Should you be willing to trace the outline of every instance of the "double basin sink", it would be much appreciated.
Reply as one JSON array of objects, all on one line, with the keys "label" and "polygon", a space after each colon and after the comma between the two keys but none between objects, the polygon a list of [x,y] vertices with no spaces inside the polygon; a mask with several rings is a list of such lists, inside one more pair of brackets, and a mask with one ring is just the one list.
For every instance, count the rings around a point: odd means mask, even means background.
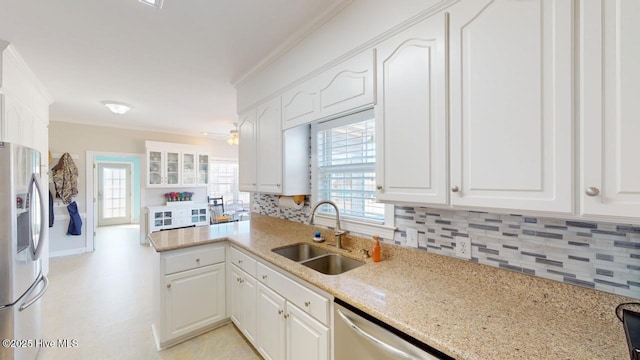
[{"label": "double basin sink", "polygon": [[305,243],[299,243],[280,248],[272,249],[273,252],[285,257],[324,274],[331,275],[335,275],[340,274],[358,267],[365,264],[363,262],[349,258],[336,253],[333,253],[325,249]]}]

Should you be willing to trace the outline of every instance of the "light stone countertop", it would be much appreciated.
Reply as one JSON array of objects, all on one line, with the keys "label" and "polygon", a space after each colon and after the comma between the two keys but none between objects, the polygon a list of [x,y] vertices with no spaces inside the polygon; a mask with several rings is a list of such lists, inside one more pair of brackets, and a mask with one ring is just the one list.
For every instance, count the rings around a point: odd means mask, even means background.
[{"label": "light stone countertop", "polygon": [[[150,239],[156,251],[161,252],[227,240],[255,255],[303,279],[400,330],[457,359],[629,359],[623,327],[613,312],[619,303],[635,300],[628,298],[426,252],[382,243],[383,262],[375,263],[368,259],[365,265],[339,275],[325,275],[274,253],[271,249],[301,242],[311,242],[314,231],[322,231],[324,237],[331,240],[333,231],[252,213],[251,221],[231,223],[158,232],[151,234]],[[371,248],[372,240],[348,235],[343,239],[343,246],[355,250],[345,256],[358,257],[358,248]],[[327,247],[325,242],[316,246]]]}]

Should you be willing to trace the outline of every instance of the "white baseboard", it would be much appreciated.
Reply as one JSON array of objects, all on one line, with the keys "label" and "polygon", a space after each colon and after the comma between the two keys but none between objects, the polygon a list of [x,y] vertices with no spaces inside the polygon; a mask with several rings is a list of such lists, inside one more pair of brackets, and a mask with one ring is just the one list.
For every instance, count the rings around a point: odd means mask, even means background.
[{"label": "white baseboard", "polygon": [[88,252],[86,248],[75,248],[77,249],[73,249],[58,251],[54,251],[49,253],[49,258],[61,257],[66,256],[77,255],[82,254]]}]

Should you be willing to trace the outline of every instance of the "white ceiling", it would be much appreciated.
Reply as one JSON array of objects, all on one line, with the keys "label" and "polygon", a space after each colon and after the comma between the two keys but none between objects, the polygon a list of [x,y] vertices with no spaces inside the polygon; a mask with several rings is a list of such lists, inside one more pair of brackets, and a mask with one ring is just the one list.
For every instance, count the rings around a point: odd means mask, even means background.
[{"label": "white ceiling", "polygon": [[[292,43],[305,32],[301,32],[340,1],[336,0],[165,0],[162,10],[131,0],[0,0],[0,38],[12,43],[54,99],[50,112],[50,121],[59,121],[197,135],[206,132],[227,136],[237,119],[235,91],[231,83],[246,74],[283,44]],[[134,108],[125,115],[113,115],[101,103],[105,99],[131,104]]]}]

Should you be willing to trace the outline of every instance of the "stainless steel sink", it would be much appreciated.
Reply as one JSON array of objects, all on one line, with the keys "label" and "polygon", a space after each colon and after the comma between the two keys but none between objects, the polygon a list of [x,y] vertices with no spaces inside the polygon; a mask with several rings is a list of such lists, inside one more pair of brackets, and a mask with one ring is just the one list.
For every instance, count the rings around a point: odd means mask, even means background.
[{"label": "stainless steel sink", "polygon": [[294,261],[298,262],[318,257],[323,255],[330,254],[327,250],[304,243],[301,243],[292,245],[286,247],[273,249],[272,251],[276,253]]},{"label": "stainless steel sink", "polygon": [[364,265],[363,262],[336,254],[328,254],[317,258],[302,262],[303,265],[327,275],[335,275],[340,274],[358,267]]},{"label": "stainless steel sink", "polygon": [[324,274],[333,275],[340,274],[358,267],[365,264],[363,262],[349,258],[309,244],[303,243],[296,244],[280,248],[272,249],[273,252],[285,257]]}]

